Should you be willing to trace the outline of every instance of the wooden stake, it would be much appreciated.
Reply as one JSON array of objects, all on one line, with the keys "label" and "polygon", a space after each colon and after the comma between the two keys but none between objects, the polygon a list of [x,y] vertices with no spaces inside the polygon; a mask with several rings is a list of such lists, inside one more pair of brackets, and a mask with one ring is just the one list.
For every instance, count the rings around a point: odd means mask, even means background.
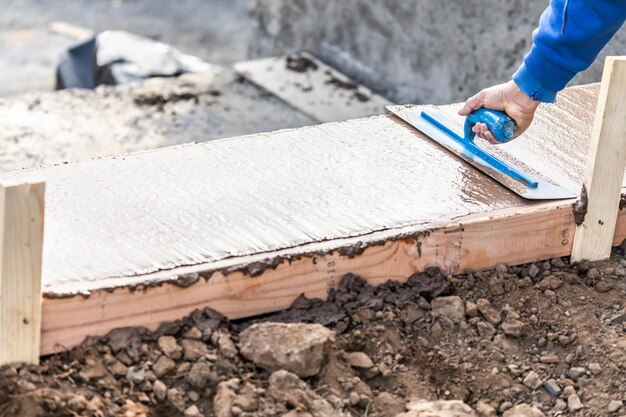
[{"label": "wooden stake", "polygon": [[8,183],[0,185],[0,365],[18,362],[38,363],[40,351],[41,319],[41,277],[45,182],[33,182],[24,184]]},{"label": "wooden stake", "polygon": [[588,198],[587,211],[583,224],[577,227],[575,234],[572,255],[572,261],[589,260],[591,261],[605,259],[610,256],[626,164],[626,57],[607,57],[605,64],[594,123],[584,184]]}]

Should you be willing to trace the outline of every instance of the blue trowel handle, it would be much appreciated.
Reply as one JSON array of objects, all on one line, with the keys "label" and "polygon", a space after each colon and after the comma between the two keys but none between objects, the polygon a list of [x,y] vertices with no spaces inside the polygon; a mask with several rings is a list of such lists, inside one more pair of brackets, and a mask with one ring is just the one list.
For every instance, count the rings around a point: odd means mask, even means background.
[{"label": "blue trowel handle", "polygon": [[473,140],[475,137],[475,133],[471,130],[476,123],[484,123],[488,126],[489,130],[499,142],[509,142],[515,135],[517,128],[515,121],[503,112],[482,108],[477,110],[476,110],[466,117],[464,128],[464,134],[466,139]]}]

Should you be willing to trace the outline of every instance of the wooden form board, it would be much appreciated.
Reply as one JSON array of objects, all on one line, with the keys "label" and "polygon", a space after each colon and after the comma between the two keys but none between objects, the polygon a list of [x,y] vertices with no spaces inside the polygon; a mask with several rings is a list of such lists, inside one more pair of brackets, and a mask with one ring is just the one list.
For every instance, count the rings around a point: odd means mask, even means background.
[{"label": "wooden form board", "polygon": [[[402,280],[428,266],[438,265],[450,272],[530,261],[570,253],[573,229],[572,202],[538,203],[526,202],[443,150],[394,116],[376,117],[164,149],[148,152],[4,174],[0,179],[25,180],[36,174],[47,177],[47,222],[43,277],[45,297],[43,308],[42,353],[77,344],[84,336],[103,334],[114,327],[142,325],[152,327],[165,320],[173,320],[197,308],[212,307],[233,318],[263,313],[288,306],[298,295],[321,296],[347,272],[359,274],[374,284],[389,279]],[[558,112],[582,114],[570,123],[553,123],[553,107],[547,107],[538,114],[536,124],[546,139],[547,155],[554,154],[564,137],[580,138],[569,145],[584,153],[588,145],[583,136],[594,115],[579,108],[598,87],[571,88],[560,98]],[[614,239],[620,240],[626,235],[626,226],[621,216]]]},{"label": "wooden form board", "polygon": [[611,246],[621,195],[624,169],[626,165],[626,58],[608,57],[606,61],[601,85],[591,141],[584,184],[587,200],[588,212],[583,223],[577,227],[572,256],[574,260],[588,259],[593,261],[609,258],[611,251]]},{"label": "wooden form board", "polygon": [[383,114],[386,107],[392,103],[350,79],[346,76],[307,53],[300,53],[295,55],[242,62],[234,64],[235,71],[256,84],[277,96],[316,121],[321,123],[345,120]]},{"label": "wooden form board", "polygon": [[43,239],[45,182],[22,183],[0,182],[0,365],[16,362],[38,363],[40,354],[41,334],[41,280]]}]

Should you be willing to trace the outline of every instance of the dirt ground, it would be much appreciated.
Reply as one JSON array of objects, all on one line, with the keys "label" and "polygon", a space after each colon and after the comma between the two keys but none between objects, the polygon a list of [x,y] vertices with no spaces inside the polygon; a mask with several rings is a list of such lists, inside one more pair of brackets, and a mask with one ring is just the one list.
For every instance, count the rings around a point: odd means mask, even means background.
[{"label": "dirt ground", "polygon": [[[495,270],[444,277],[435,268],[412,278],[404,286],[392,281],[375,289],[356,276],[345,276],[339,289],[331,293],[328,301],[297,299],[292,308],[270,316],[232,323],[210,310],[196,312],[186,319],[166,324],[153,333],[143,329],[119,329],[102,338],[94,338],[69,352],[44,358],[40,366],[6,366],[0,369],[0,416],[217,416],[221,417],[284,416],[294,417],[323,416],[395,416],[413,407],[407,416],[542,416],[575,415],[586,416],[624,415],[626,372],[626,305],[624,301],[626,264],[622,250],[616,249],[610,262],[569,264],[567,258],[514,267],[499,266]],[[451,404],[456,413],[414,411],[424,405],[441,409]],[[419,400],[458,400],[464,403],[415,403]],[[289,350],[293,342],[299,346],[284,354],[275,352]],[[275,323],[319,323],[276,325]]]}]

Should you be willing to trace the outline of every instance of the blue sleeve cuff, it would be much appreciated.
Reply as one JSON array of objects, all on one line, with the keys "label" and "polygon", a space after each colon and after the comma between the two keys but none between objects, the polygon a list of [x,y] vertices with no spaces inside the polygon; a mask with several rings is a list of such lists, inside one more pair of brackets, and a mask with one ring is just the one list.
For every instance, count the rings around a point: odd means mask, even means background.
[{"label": "blue sleeve cuff", "polygon": [[531,98],[536,101],[551,103],[555,103],[556,99],[557,91],[548,89],[543,87],[540,81],[533,77],[530,71],[525,64],[522,64],[512,77],[512,79],[517,85],[523,93],[527,94]]}]

